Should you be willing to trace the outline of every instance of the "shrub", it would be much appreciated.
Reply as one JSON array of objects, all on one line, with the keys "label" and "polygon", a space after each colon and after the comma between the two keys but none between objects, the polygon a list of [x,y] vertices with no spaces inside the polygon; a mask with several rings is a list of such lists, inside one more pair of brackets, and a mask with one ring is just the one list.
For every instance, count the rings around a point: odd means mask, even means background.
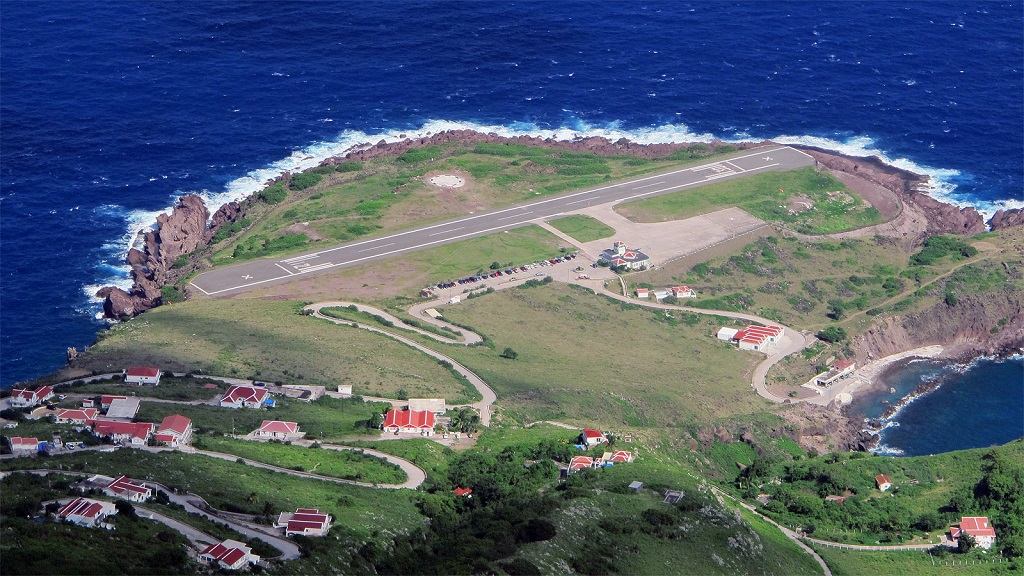
[{"label": "shrub", "polygon": [[513,360],[517,359],[518,353],[509,347],[506,347],[500,355],[500,357]]},{"label": "shrub", "polygon": [[304,190],[310,188],[319,184],[322,179],[322,175],[314,172],[305,172],[293,176],[289,185],[292,190]]},{"label": "shrub", "polygon": [[846,332],[843,328],[835,326],[830,326],[817,333],[818,338],[827,342],[834,343],[842,341],[847,338]]},{"label": "shrub", "polygon": [[258,193],[257,197],[264,202],[271,205],[277,204],[283,201],[287,198],[287,193],[282,184],[278,183],[265,189]]}]

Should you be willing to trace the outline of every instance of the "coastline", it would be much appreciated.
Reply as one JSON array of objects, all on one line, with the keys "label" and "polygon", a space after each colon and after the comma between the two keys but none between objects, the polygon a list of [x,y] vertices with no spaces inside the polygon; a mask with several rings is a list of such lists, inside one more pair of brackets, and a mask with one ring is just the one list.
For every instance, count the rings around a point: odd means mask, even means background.
[{"label": "coastline", "polygon": [[[875,390],[883,386],[885,374],[892,365],[905,359],[920,358],[945,358],[944,353],[950,348],[940,345],[930,345],[912,349],[880,358],[871,362],[856,370],[852,376],[839,385],[841,389],[835,391],[833,398],[837,397],[841,394],[848,394],[851,401],[855,398],[855,394]],[[845,406],[851,402],[844,402]]]}]

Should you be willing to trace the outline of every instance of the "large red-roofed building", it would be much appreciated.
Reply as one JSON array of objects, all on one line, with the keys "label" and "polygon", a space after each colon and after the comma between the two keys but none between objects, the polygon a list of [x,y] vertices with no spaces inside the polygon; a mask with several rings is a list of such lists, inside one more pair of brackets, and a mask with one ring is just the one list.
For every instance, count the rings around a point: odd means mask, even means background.
[{"label": "large red-roofed building", "polygon": [[264,388],[257,388],[248,386],[234,385],[227,390],[220,402],[220,407],[239,408],[251,408],[255,409],[262,408],[269,392]]},{"label": "large red-roofed building", "polygon": [[275,524],[275,528],[283,528],[286,536],[294,535],[311,536],[322,536],[326,535],[331,525],[331,517],[321,512],[317,509],[308,509],[298,508],[295,513],[282,513]]},{"label": "large red-roofed building", "polygon": [[59,509],[57,513],[58,518],[86,527],[95,527],[101,525],[106,518],[117,513],[116,507],[112,503],[84,498],[76,498]]},{"label": "large red-roofed building", "polygon": [[782,327],[774,326],[768,326],[750,325],[745,328],[737,332],[732,336],[732,340],[737,343],[741,349],[747,350],[764,351],[765,348],[777,342],[783,334],[784,330]]},{"label": "large red-roofed building", "polygon": [[435,413],[426,410],[422,411],[392,409],[387,412],[382,428],[385,432],[400,433],[410,433],[426,435],[428,436],[433,434],[435,423]]},{"label": "large red-roofed building", "polygon": [[114,480],[104,488],[104,492],[111,496],[125,499],[134,502],[146,502],[152,495],[152,490],[142,483],[123,475]]},{"label": "large red-roofed building", "polygon": [[996,532],[989,522],[988,517],[962,517],[959,525],[951,527],[950,534],[952,541],[958,545],[959,538],[965,534],[974,537],[977,546],[988,550],[994,543],[996,539]]},{"label": "large red-roofed building", "polygon": [[145,445],[150,436],[153,432],[154,424],[142,422],[138,423],[97,419],[93,423],[93,431],[96,436],[101,437],[108,437],[114,441],[127,441],[134,445]]},{"label": "large red-roofed building", "polygon": [[68,423],[82,425],[91,425],[92,421],[96,419],[98,412],[95,408],[86,408],[82,409],[60,409],[55,417],[54,422],[59,424]]},{"label": "large red-roofed building", "polygon": [[142,366],[137,366],[128,368],[125,374],[125,382],[129,384],[150,385],[158,385],[162,374],[159,368]]},{"label": "large red-roofed building", "polygon": [[44,386],[35,390],[29,389],[13,389],[11,394],[10,401],[12,407],[30,407],[38,405],[54,396],[53,388],[49,386]]},{"label": "large red-roofed building", "polygon": [[192,423],[190,419],[179,414],[175,414],[164,418],[156,432],[155,439],[162,444],[173,447],[177,447],[183,445],[187,445],[190,441],[193,429]]},{"label": "large red-roofed building", "polygon": [[222,568],[228,570],[237,570],[245,567],[248,563],[257,564],[261,558],[257,555],[253,554],[251,548],[238,541],[232,540],[226,540],[221,543],[210,545],[200,553],[199,558],[212,563],[215,562]]}]

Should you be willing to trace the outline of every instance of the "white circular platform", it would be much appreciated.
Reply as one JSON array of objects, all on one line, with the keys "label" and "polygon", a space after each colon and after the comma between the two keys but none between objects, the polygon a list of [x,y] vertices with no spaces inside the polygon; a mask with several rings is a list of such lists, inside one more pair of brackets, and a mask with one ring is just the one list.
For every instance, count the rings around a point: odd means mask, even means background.
[{"label": "white circular platform", "polygon": [[435,176],[429,179],[430,183],[436,186],[448,188],[459,188],[465,186],[465,180],[458,176],[445,174],[447,175],[441,175]]}]

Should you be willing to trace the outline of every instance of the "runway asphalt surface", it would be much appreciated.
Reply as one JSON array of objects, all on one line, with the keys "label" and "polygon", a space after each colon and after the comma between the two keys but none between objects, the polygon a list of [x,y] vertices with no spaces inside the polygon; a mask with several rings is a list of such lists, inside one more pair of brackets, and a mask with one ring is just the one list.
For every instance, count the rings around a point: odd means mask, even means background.
[{"label": "runway asphalt surface", "polygon": [[208,296],[226,296],[262,286],[284,282],[320,272],[371,261],[403,253],[524,226],[541,219],[547,219],[593,205],[627,201],[669,193],[718,181],[738,178],[765,171],[785,171],[815,164],[810,156],[787,146],[771,146],[739,152],[729,157],[620,182],[536,200],[389,235],[335,246],[285,258],[256,260],[216,268],[199,274],[190,284],[199,292]]}]

